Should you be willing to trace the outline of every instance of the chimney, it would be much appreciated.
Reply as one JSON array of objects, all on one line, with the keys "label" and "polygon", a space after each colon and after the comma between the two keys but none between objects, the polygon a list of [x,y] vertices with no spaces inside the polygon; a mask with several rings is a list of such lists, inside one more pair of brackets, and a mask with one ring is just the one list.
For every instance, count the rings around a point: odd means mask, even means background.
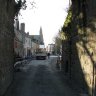
[{"label": "chimney", "polygon": [[27,32],[27,35],[29,35],[29,32]]},{"label": "chimney", "polygon": [[17,19],[16,23],[16,27],[18,31],[19,29],[19,21]]},{"label": "chimney", "polygon": [[19,29],[19,22],[20,21],[16,20],[14,22],[14,29],[15,27],[18,31]]},{"label": "chimney", "polygon": [[21,30],[23,32],[25,32],[25,23],[21,23],[20,31]]}]

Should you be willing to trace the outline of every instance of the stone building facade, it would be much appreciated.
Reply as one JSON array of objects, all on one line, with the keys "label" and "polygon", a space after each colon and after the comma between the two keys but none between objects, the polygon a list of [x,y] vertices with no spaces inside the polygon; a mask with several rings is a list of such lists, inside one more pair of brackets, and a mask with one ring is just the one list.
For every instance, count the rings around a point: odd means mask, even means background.
[{"label": "stone building facade", "polygon": [[32,55],[31,50],[31,48],[32,44],[30,43],[32,43],[31,40],[29,33],[24,33],[24,39],[25,37],[24,41],[25,39],[24,44],[24,57],[28,57]]},{"label": "stone building facade", "polygon": [[23,45],[23,34],[19,29],[18,31],[15,27],[14,30],[15,34],[14,41],[14,53],[16,56],[17,57],[23,57],[24,53],[23,50],[24,52],[23,48],[24,50]]}]

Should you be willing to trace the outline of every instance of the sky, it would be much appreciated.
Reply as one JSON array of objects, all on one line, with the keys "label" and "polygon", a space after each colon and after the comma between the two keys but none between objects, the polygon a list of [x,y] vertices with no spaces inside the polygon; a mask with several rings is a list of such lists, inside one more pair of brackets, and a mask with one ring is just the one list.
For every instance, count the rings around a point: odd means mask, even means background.
[{"label": "sky", "polygon": [[20,11],[21,15],[19,17],[19,19],[20,23],[24,22],[25,24],[25,30],[27,33],[28,31],[30,35],[38,35],[39,33],[40,27],[42,27],[43,36],[44,40],[45,46],[48,44],[53,43],[54,38],[57,34],[58,33],[60,28],[63,26],[64,22],[65,19],[67,15],[67,11],[69,4],[69,0],[34,0],[35,4],[33,5],[36,7],[32,7],[30,3],[31,2],[33,1],[31,0],[27,0],[27,4],[28,6],[26,10],[21,10],[21,13]]}]

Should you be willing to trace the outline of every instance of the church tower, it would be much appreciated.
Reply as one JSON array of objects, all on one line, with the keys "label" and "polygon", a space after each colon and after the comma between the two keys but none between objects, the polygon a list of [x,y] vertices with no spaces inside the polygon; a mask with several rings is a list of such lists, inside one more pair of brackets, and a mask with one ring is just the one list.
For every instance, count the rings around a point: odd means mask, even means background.
[{"label": "church tower", "polygon": [[40,32],[39,30],[40,34],[39,32],[40,35],[41,45],[44,45],[44,41],[43,36],[42,27],[40,27]]}]

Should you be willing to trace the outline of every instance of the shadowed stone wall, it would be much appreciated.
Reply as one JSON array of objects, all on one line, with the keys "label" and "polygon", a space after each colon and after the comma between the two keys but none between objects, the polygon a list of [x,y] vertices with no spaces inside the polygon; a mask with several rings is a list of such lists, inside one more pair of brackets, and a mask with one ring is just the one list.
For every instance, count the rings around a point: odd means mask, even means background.
[{"label": "shadowed stone wall", "polygon": [[88,93],[93,96],[94,92],[95,84],[96,83],[95,80],[95,68],[94,64],[96,63],[96,39],[95,41],[96,37],[96,7],[95,3],[96,5],[96,0],[78,0],[78,3],[77,0],[73,0],[72,11],[73,9],[73,20],[72,25],[73,29],[72,33],[76,35],[71,36],[73,37],[72,40],[72,44],[71,48],[72,46],[71,63],[72,67],[71,69],[72,75],[72,79],[73,77],[74,81],[76,81],[79,87],[81,87],[82,90],[80,91],[83,92]]},{"label": "shadowed stone wall", "polygon": [[14,7],[15,1],[13,0],[0,0],[0,96],[3,94],[4,94],[5,91],[8,87],[12,81],[13,79],[13,65],[14,61],[13,48],[14,28],[13,26],[14,22]]},{"label": "shadowed stone wall", "polygon": [[[63,41],[63,62],[64,64],[62,65],[66,65],[66,60],[70,61],[69,62],[69,64],[67,66],[69,67],[67,72],[71,79],[74,83],[74,87],[76,85],[78,86],[76,86],[79,92],[82,93],[91,94],[89,95],[93,96],[94,93],[96,95],[96,76],[95,77],[96,71],[96,38],[96,0],[72,0],[72,4],[71,8],[72,12],[72,17],[70,23],[71,27],[69,26],[67,26],[67,34],[71,36],[67,37],[69,38],[68,47]],[[66,70],[66,66],[63,67],[65,67],[64,70]],[[69,50],[69,54],[68,52]],[[67,44],[67,41],[66,42]]]}]

